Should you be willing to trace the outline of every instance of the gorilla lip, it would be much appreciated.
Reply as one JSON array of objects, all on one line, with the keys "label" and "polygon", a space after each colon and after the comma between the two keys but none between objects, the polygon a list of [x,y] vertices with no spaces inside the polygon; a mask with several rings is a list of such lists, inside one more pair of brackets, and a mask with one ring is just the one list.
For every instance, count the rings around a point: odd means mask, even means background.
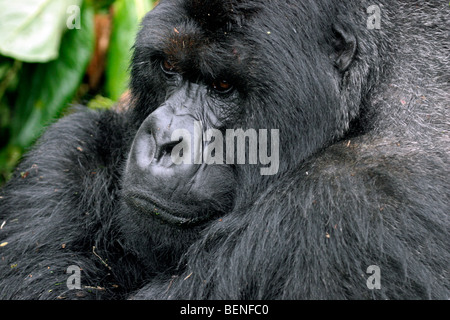
[{"label": "gorilla lip", "polygon": [[134,193],[129,193],[124,197],[126,202],[131,206],[147,216],[150,216],[168,224],[171,225],[183,228],[188,228],[192,227],[197,226],[211,219],[212,214],[206,214],[201,217],[193,218],[187,218],[181,217],[170,212],[164,208],[155,201],[146,196],[141,195]]}]

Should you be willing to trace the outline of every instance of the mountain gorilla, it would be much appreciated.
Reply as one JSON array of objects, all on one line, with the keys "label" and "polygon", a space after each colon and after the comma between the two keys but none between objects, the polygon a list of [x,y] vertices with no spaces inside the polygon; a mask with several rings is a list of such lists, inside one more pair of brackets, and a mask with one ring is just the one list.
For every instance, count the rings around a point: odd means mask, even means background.
[{"label": "mountain gorilla", "polygon": [[[0,298],[139,299],[370,299],[449,298],[449,201],[448,104],[450,96],[449,24],[447,3],[434,1],[409,2],[383,0],[374,12],[367,1],[166,0],[146,16],[137,37],[131,69],[132,104],[127,112],[78,110],[49,127],[18,168],[15,176],[2,191],[0,213]],[[224,147],[225,143],[247,137],[244,163],[239,162],[239,146]],[[245,135],[223,140],[225,135],[240,128]],[[257,150],[258,164],[249,163]],[[272,172],[263,175],[261,169],[272,167]],[[261,156],[271,154],[271,164]]]}]

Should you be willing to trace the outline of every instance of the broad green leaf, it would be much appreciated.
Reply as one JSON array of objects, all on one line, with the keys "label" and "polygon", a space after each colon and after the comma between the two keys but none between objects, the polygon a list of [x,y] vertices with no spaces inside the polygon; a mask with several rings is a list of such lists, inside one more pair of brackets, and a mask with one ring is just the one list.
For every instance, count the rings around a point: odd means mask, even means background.
[{"label": "broad green leaf", "polygon": [[15,106],[15,113],[11,128],[12,144],[21,147],[27,147],[36,139],[44,125],[59,115],[62,110],[70,102],[81,82],[87,66],[91,58],[94,47],[94,40],[93,9],[85,5],[81,11],[81,29],[66,30],[63,36],[58,59],[44,64],[24,64],[19,86],[18,98]]},{"label": "broad green leaf", "polygon": [[67,24],[71,18],[70,6],[75,5],[79,6],[82,0],[29,0],[23,1],[0,0],[0,53],[4,55],[28,62],[46,62],[57,58],[62,34],[64,30],[68,28]]},{"label": "broad green leaf", "polygon": [[137,0],[131,1],[119,0],[114,3],[114,9],[113,28],[111,36],[106,69],[106,90],[108,97],[113,100],[117,101],[126,90],[129,82],[129,66],[132,53],[132,49],[139,26],[140,21],[145,14],[150,11],[153,5],[153,1],[149,0]]}]

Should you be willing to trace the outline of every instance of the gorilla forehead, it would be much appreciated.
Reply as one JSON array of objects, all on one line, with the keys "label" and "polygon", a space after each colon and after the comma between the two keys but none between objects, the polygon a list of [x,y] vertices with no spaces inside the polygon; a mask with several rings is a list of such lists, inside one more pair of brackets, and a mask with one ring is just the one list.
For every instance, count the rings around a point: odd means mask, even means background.
[{"label": "gorilla forehead", "polygon": [[244,21],[250,21],[250,10],[236,8],[226,1],[176,1],[163,1],[145,17],[135,46],[137,50],[151,50],[151,54],[163,56],[170,59],[182,73],[187,73],[191,75],[198,71],[203,76],[214,78],[225,75],[229,78],[245,71],[245,66],[250,63],[249,59],[254,56],[254,52],[249,55],[248,40],[245,35]]},{"label": "gorilla forehead", "polygon": [[[179,69],[191,75],[197,71],[199,75],[215,78],[225,75],[238,76],[245,73],[247,82],[254,80],[260,81],[265,79],[267,84],[278,79],[276,67],[280,66],[280,72],[289,72],[293,74],[312,65],[319,65],[313,61],[317,56],[316,43],[327,43],[320,30],[326,29],[323,25],[332,25],[333,19],[327,13],[334,4],[327,1],[319,3],[305,1],[299,4],[288,1],[273,2],[269,7],[259,0],[231,0],[227,1],[197,0],[164,0],[144,18],[135,47],[139,51],[148,51],[152,54],[170,58],[177,64]],[[293,43],[299,44],[297,50],[293,52]],[[302,11],[308,8],[308,16]],[[282,34],[279,30],[289,30]],[[271,72],[266,72],[267,68],[271,68]]]},{"label": "gorilla forehead", "polygon": [[206,30],[213,32],[218,30],[223,31],[230,31],[234,26],[241,27],[244,22],[247,21],[256,13],[261,9],[261,5],[260,0],[247,1],[243,0],[230,0],[226,1],[218,0],[187,0],[182,3],[184,3],[184,7],[189,16],[196,21]]}]

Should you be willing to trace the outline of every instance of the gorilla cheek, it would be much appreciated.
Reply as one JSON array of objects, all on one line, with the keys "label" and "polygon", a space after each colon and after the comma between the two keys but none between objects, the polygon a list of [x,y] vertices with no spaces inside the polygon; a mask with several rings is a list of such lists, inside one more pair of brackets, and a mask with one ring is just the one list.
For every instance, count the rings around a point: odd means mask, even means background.
[{"label": "gorilla cheek", "polygon": [[146,168],[150,167],[151,162],[153,158],[152,155],[155,149],[155,144],[153,140],[150,135],[146,134],[138,134],[140,138],[135,142],[136,146],[130,154],[131,159],[127,164],[127,172],[129,169],[130,161],[135,163],[143,172]]}]

